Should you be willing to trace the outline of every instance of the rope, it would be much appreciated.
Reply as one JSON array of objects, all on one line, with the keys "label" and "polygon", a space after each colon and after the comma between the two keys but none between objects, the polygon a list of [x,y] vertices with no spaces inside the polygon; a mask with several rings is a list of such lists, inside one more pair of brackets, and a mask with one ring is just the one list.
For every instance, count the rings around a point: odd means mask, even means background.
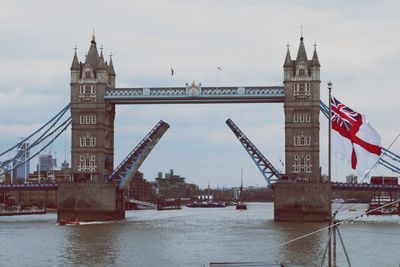
[{"label": "rope", "polygon": [[[342,224],[356,220],[365,215],[367,215],[372,212],[376,211],[387,206],[393,205],[400,202],[400,199],[394,201],[381,206],[371,210],[367,211],[362,214],[355,216],[350,217],[346,219],[339,221],[335,223],[319,229],[293,239],[279,244],[274,246],[272,246],[262,250],[262,251],[269,250],[283,246],[294,242],[305,238],[315,234],[329,229]],[[248,259],[262,253],[255,253],[239,259],[233,262],[235,263]]]}]

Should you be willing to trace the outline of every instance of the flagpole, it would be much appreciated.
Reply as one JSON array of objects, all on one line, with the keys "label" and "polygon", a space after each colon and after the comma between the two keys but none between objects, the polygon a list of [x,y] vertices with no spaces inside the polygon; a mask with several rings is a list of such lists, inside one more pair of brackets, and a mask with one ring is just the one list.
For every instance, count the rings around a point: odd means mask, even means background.
[{"label": "flagpole", "polygon": [[[329,101],[328,99],[329,107],[329,114],[328,119],[329,123],[328,136],[328,181],[329,187],[331,184],[331,130],[332,126],[331,111],[332,107],[331,106],[331,97],[332,83],[330,80],[328,83],[328,89]],[[332,265],[332,257],[331,248],[332,250],[331,243],[332,243],[331,238],[331,233],[332,229],[330,228],[328,229],[329,243],[328,266],[331,267]],[[330,207],[329,216],[329,226],[333,225],[332,224],[332,207],[331,200],[332,198],[331,193],[331,189],[329,189],[329,203]]]},{"label": "flagpole", "polygon": [[329,103],[329,114],[328,118],[329,122],[328,137],[329,141],[328,139],[328,182],[331,183],[331,130],[332,126],[331,113],[332,106],[331,105],[331,98],[332,82],[329,81],[328,83]]}]

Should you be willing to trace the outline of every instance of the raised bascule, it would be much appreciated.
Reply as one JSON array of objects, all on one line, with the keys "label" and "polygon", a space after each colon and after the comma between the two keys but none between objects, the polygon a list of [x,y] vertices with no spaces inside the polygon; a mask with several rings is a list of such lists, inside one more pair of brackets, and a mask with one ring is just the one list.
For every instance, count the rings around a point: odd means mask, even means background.
[{"label": "raised bascule", "polygon": [[[58,217],[73,215],[85,220],[124,219],[123,204],[123,192],[124,188],[152,148],[168,127],[163,128],[163,133],[158,133],[155,142],[147,136],[140,145],[141,149],[132,152],[115,171],[113,166],[114,154],[114,121],[116,104],[198,104],[221,103],[283,103],[285,116],[285,169],[284,174],[279,173],[273,186],[275,197],[275,220],[286,221],[326,221],[330,214],[330,185],[321,179],[319,158],[320,65],[315,47],[311,61],[307,57],[302,36],[296,59],[292,60],[288,47],[284,65],[284,86],[204,87],[194,82],[183,87],[147,88],[115,88],[116,78],[112,57],[108,63],[104,59],[103,52],[98,53],[94,35],[84,63],[79,61],[76,50],[71,67],[71,110],[72,124],[71,161],[72,174],[75,183],[58,185]],[[147,145],[146,140],[153,143]],[[136,157],[129,157],[136,153]]]}]

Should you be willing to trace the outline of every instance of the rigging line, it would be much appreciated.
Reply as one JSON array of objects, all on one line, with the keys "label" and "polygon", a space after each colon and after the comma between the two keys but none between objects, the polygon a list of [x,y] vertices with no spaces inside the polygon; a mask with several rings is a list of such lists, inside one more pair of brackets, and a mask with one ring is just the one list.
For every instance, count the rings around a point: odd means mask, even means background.
[{"label": "rigging line", "polygon": [[[56,115],[45,124],[33,133],[24,139],[19,143],[21,143],[25,142],[37,133],[39,132],[49,124],[58,116],[62,113],[62,115],[61,116],[65,114],[66,111],[70,108],[71,104],[70,103],[65,107]],[[18,144],[16,145],[1,153],[0,152],[0,157],[12,150],[16,148],[18,145]]]},{"label": "rigging line", "polygon": [[348,262],[349,267],[351,267],[352,266],[350,260],[349,256],[348,255],[347,251],[345,247],[344,242],[341,235],[339,228],[339,227],[336,228],[341,244],[346,257],[347,262]]},{"label": "rigging line", "polygon": [[[303,235],[288,241],[283,242],[277,245],[269,247],[262,250],[268,250],[280,247],[294,242],[305,238],[333,227],[339,225],[349,222],[354,221],[365,215],[367,215],[372,212],[376,211],[384,207],[395,204],[400,202],[400,199],[391,202],[383,205],[371,210],[364,212],[363,214],[350,217],[343,220],[337,221],[337,222],[327,226],[321,228],[309,233]],[[238,262],[242,261],[254,256],[255,255],[260,254],[259,252],[257,253],[252,254],[237,260],[233,262]]]},{"label": "rigging line", "polygon": [[[386,150],[383,154],[382,152],[379,158],[375,163],[371,169],[365,174],[363,179],[359,182],[361,183],[367,178],[369,174],[376,166],[379,162],[380,158],[381,160],[382,158],[386,153]],[[399,133],[396,138],[395,138],[387,149],[388,151],[392,146],[397,140],[400,136],[400,133]]]},{"label": "rigging line", "polygon": [[67,128],[71,123],[71,121],[68,122],[68,123],[55,137],[41,149],[36,153],[26,160],[26,161],[19,164],[12,168],[13,169],[3,171],[0,175],[2,175],[9,172],[14,169],[17,168],[22,165],[26,162],[31,160],[31,159],[35,157],[45,149],[58,138],[59,135],[67,129]]},{"label": "rigging line", "polygon": [[326,246],[325,246],[323,254],[322,261],[320,266],[323,267],[323,263],[324,264],[327,251],[330,244],[331,239],[333,232],[334,231],[330,231]]}]

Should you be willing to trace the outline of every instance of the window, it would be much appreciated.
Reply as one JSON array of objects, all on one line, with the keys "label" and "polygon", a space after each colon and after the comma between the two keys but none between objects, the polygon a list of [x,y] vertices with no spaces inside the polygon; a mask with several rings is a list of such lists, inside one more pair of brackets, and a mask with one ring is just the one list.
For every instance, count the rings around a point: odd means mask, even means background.
[{"label": "window", "polygon": [[80,124],[96,124],[96,115],[80,115]]},{"label": "window", "polygon": [[305,113],[295,113],[293,118],[294,123],[306,123],[311,122],[311,114],[307,112]]},{"label": "window", "polygon": [[299,114],[295,113],[294,116],[294,121],[296,124],[299,120]]},{"label": "window", "polygon": [[305,76],[305,69],[301,68],[300,70],[299,68],[299,76]]},{"label": "window", "polygon": [[304,136],[302,132],[300,136],[294,136],[293,139],[293,145],[296,146],[311,146],[311,136]]},{"label": "window", "polygon": [[85,155],[80,155],[80,160],[78,166],[78,171],[89,172],[95,172],[96,170],[96,166],[95,155],[91,155],[87,154]]},{"label": "window", "polygon": [[81,137],[80,140],[80,147],[96,147],[96,137],[91,137],[88,135],[85,137]]},{"label": "window", "polygon": [[293,84],[293,97],[296,99],[302,99],[300,100],[310,99],[311,95],[311,86],[309,83],[305,83],[302,82],[298,83]]},{"label": "window", "polygon": [[85,78],[87,78],[87,79],[92,77],[91,72],[92,71],[85,71]]},{"label": "window", "polygon": [[311,173],[312,171],[311,157],[310,154],[306,154],[305,156],[302,152],[301,156],[300,156],[297,154],[294,155],[293,169],[293,173],[297,173],[302,172]]}]

